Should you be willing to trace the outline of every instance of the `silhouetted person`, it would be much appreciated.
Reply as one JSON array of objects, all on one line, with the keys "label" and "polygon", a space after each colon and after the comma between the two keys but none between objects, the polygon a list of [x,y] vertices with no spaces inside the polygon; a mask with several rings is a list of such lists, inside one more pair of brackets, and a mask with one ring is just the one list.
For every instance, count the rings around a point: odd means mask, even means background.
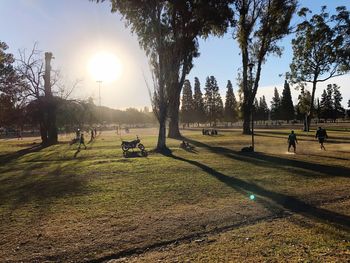
[{"label": "silhouetted person", "polygon": [[79,140],[80,138],[80,129],[77,129],[76,132],[76,140]]},{"label": "silhouetted person", "polygon": [[326,150],[324,146],[324,142],[327,137],[328,139],[328,136],[326,130],[321,128],[322,127],[318,127],[318,130],[316,132],[315,138],[317,138],[320,144],[320,148],[324,150]]},{"label": "silhouetted person", "polygon": [[296,146],[297,140],[296,135],[293,130],[292,130],[288,137],[288,152],[290,151],[290,147],[292,146],[294,150],[294,154],[296,151]]},{"label": "silhouetted person", "polygon": [[80,136],[79,144],[78,149],[80,150],[81,145],[85,145],[84,146],[86,150],[87,148],[85,144],[84,136],[83,132]]},{"label": "silhouetted person", "polygon": [[17,138],[18,140],[22,140],[23,138],[22,139],[22,134],[20,129],[18,129],[17,132]]},{"label": "silhouetted person", "polygon": [[97,128],[95,126],[94,131],[94,136],[96,139],[97,133]]},{"label": "silhouetted person", "polygon": [[94,138],[94,131],[95,130],[91,129],[91,136],[90,140],[91,142]]}]

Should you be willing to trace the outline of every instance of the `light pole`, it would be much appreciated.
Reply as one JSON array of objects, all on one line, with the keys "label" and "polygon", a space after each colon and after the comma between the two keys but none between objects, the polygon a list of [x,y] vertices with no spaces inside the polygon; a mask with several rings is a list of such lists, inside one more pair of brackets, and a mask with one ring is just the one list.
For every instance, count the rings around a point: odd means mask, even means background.
[{"label": "light pole", "polygon": [[101,102],[101,91],[100,93],[102,82],[104,81],[100,80],[95,81],[98,83],[99,89],[99,115],[100,123],[102,118]]},{"label": "light pole", "polygon": [[95,81],[99,84],[99,105],[101,108],[101,92],[100,94],[101,85],[103,81],[101,80],[97,80],[99,81]]},{"label": "light pole", "polygon": [[[254,102],[251,109],[251,122],[252,132],[251,130],[252,138],[252,148],[254,152],[254,117],[253,119],[254,115],[253,116],[254,108]],[[251,61],[248,65],[250,73],[250,83],[251,93],[253,89],[253,79],[252,72],[254,65]]]}]

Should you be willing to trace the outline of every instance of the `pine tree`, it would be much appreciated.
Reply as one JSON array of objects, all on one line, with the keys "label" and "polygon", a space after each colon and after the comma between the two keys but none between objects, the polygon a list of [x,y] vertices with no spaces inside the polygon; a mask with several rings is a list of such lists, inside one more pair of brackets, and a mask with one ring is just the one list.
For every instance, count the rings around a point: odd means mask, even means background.
[{"label": "pine tree", "polygon": [[333,84],[333,117],[334,121],[339,118],[344,118],[345,114],[345,109],[342,107],[341,102],[343,98],[341,93],[339,89],[341,88],[336,84]]},{"label": "pine tree", "polygon": [[325,119],[325,121],[326,121],[333,118],[333,97],[332,99],[333,92],[332,87],[333,86],[329,85],[327,86],[327,90],[323,90],[323,92],[321,96],[320,108],[321,110],[321,117]]},{"label": "pine tree", "polygon": [[227,87],[226,98],[225,102],[224,115],[224,120],[231,123],[237,121],[238,117],[238,115],[237,102],[233,91],[232,84],[230,80],[228,80]]},{"label": "pine tree", "polygon": [[317,100],[316,109],[316,113],[318,121],[320,121],[321,117],[322,119],[321,110],[321,106],[319,98],[317,98],[316,102]]},{"label": "pine tree", "polygon": [[205,110],[203,96],[201,91],[199,79],[196,76],[195,78],[194,88],[193,105],[194,117],[194,121],[198,123],[198,125],[199,127],[199,123],[205,122],[206,120]]},{"label": "pine tree", "polygon": [[293,120],[294,118],[294,108],[291,94],[290,87],[287,81],[285,79],[284,88],[282,94],[280,111],[281,115],[280,114],[281,119],[286,120],[287,120],[287,123],[289,123],[289,120]]},{"label": "pine tree", "polygon": [[280,118],[281,101],[277,88],[275,87],[274,91],[274,95],[271,102],[271,119],[274,120],[279,120]]},{"label": "pine tree", "polygon": [[259,108],[258,110],[259,120],[263,120],[264,121],[268,120],[269,113],[269,109],[267,104],[265,96],[263,94],[263,96],[259,98]]},{"label": "pine tree", "polygon": [[191,84],[190,84],[189,80],[185,80],[184,83],[183,88],[182,99],[181,112],[181,116],[182,122],[187,123],[188,127],[189,125],[189,123],[193,121],[193,101]]},{"label": "pine tree", "polygon": [[207,77],[206,81],[205,90],[205,107],[208,121],[211,123],[213,122],[215,127],[216,126],[216,122],[222,118],[223,114],[223,103],[221,97],[219,93],[219,88],[216,80],[214,76],[209,76],[211,77]]}]

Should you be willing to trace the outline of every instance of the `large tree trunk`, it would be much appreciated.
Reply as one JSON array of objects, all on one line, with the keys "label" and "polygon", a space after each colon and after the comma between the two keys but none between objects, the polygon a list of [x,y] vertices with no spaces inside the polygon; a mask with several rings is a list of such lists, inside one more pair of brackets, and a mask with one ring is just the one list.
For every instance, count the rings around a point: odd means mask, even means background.
[{"label": "large tree trunk", "polygon": [[58,140],[58,137],[56,123],[56,107],[54,99],[52,97],[50,98],[49,99],[47,113],[48,113],[47,117],[48,139],[48,144],[57,144]]},{"label": "large tree trunk", "polygon": [[313,115],[314,109],[314,105],[315,95],[316,87],[317,83],[315,79],[314,78],[313,84],[311,100],[310,110],[308,115],[307,118],[307,127],[304,127],[305,132],[306,131],[310,131],[311,120]]},{"label": "large tree trunk", "polygon": [[56,144],[58,141],[56,122],[56,108],[55,101],[52,94],[51,83],[50,72],[51,74],[51,60],[53,57],[51,52],[45,52],[45,73],[44,77],[45,99],[45,104],[47,113],[47,117],[45,121],[48,135],[48,139],[47,143],[51,145],[52,144]]},{"label": "large tree trunk", "polygon": [[251,125],[251,109],[248,103],[247,103],[242,106],[243,113],[243,134],[251,134],[250,123]]},{"label": "large tree trunk", "polygon": [[159,120],[159,129],[158,140],[156,150],[158,152],[165,152],[167,150],[166,143],[166,119],[162,119],[164,120]]},{"label": "large tree trunk", "polygon": [[48,143],[47,131],[45,123],[42,121],[39,122],[40,130],[40,134],[42,142],[42,145],[47,145]]},{"label": "large tree trunk", "polygon": [[179,114],[180,96],[181,90],[179,89],[177,89],[175,93],[174,91],[174,96],[171,101],[169,107],[169,119],[170,117],[169,126],[168,137],[171,138],[182,138],[182,136],[179,129]]},{"label": "large tree trunk", "polygon": [[42,140],[41,144],[43,145],[47,145],[48,143],[48,131],[47,126],[46,103],[40,97],[37,102],[38,102],[38,108],[39,110],[38,115],[39,127],[41,139]]}]

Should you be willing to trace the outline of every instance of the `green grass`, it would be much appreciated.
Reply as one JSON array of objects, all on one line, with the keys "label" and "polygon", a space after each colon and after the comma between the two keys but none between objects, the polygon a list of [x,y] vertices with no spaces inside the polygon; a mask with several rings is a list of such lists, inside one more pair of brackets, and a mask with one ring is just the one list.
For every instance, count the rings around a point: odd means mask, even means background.
[{"label": "green grass", "polygon": [[[123,158],[120,146],[120,138],[112,132],[103,133],[84,150],[77,152],[77,145],[68,145],[69,137],[62,137],[60,144],[26,154],[13,154],[34,145],[31,139],[0,141],[0,261],[83,261],[116,257],[132,253],[134,249],[154,246],[155,250],[129,259],[153,262],[159,259],[170,261],[175,258],[194,261],[261,261],[269,258],[278,261],[296,261],[299,257],[307,261],[317,261],[326,252],[330,261],[349,259],[349,230],[350,208],[349,204],[350,168],[350,138],[347,131],[330,131],[326,151],[321,151],[312,134],[297,132],[299,142],[296,155],[288,154],[286,142],[288,130],[259,130],[256,136],[256,154],[243,154],[238,151],[250,143],[250,136],[244,136],[238,131],[225,132],[216,137],[202,136],[199,131],[189,131],[184,134],[196,147],[194,152],[187,152],[179,148],[180,141],[167,140],[172,152],[171,156],[152,153],[146,158]],[[153,148],[156,143],[155,130],[134,130],[122,139],[132,139],[138,133],[147,149]],[[266,243],[266,228],[277,237]],[[204,236],[206,240],[200,247],[193,239]],[[307,246],[312,253],[300,252],[300,246]],[[176,246],[164,246],[176,240],[183,240]],[[285,243],[288,238],[295,243],[294,247]],[[245,238],[237,238],[242,235],[255,242],[245,242]],[[254,201],[249,199],[250,194],[257,195]],[[255,257],[247,257],[247,253],[253,253]]]}]

